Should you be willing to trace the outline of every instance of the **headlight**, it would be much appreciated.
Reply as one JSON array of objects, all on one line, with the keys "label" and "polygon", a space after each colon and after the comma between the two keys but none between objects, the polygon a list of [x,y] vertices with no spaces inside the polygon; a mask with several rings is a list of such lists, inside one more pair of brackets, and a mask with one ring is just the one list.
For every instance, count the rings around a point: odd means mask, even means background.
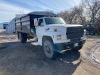
[{"label": "headlight", "polygon": [[61,35],[57,35],[57,40],[60,40],[61,39]]},{"label": "headlight", "polygon": [[82,40],[86,40],[86,30],[84,28],[84,32],[83,37],[81,37]]},{"label": "headlight", "polygon": [[86,29],[84,29],[84,34],[86,34]]}]

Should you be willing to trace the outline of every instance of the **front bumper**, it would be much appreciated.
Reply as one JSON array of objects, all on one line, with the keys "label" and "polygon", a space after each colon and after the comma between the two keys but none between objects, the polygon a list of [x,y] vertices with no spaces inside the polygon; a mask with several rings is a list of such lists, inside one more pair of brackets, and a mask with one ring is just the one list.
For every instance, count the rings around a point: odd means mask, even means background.
[{"label": "front bumper", "polygon": [[75,47],[74,44],[77,43],[78,43],[78,46],[83,46],[83,45],[85,42],[85,40],[80,41],[76,42],[77,41],[72,42],[62,43],[54,44],[54,50],[60,53],[64,51],[70,50],[74,48]]}]

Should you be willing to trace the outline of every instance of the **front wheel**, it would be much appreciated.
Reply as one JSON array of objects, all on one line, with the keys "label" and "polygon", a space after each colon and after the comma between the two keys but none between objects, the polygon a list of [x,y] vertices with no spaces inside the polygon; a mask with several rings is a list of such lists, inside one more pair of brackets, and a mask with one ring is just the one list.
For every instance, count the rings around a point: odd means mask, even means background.
[{"label": "front wheel", "polygon": [[47,58],[48,57],[50,59],[51,59],[55,58],[56,54],[56,52],[54,50],[54,46],[52,40],[44,40],[43,42],[43,46],[44,52]]}]

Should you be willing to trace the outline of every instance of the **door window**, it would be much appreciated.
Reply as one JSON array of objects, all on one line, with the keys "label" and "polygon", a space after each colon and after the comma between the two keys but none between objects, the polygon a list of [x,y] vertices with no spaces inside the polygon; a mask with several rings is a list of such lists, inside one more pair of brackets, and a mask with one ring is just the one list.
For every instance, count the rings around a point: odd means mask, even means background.
[{"label": "door window", "polygon": [[43,26],[44,24],[43,23],[43,19],[39,19],[38,24],[38,26]]}]

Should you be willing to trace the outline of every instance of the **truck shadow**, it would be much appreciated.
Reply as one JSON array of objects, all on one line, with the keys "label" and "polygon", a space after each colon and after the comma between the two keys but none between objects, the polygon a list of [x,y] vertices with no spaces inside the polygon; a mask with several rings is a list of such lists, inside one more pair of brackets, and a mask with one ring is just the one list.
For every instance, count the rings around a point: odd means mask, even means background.
[{"label": "truck shadow", "polygon": [[56,59],[52,60],[51,60],[47,58],[46,57],[41,46],[35,46],[29,42],[25,44],[22,44],[18,42],[10,42],[6,43],[1,43],[7,45],[7,47],[1,49],[0,52],[0,67],[1,71],[5,69],[7,73],[7,74],[4,75],[33,75],[31,74],[40,75],[71,75],[75,72],[77,67],[79,66],[81,62],[80,57],[80,52],[76,51],[78,52],[72,51],[67,51],[66,53],[62,54],[58,54],[58,57]]}]

